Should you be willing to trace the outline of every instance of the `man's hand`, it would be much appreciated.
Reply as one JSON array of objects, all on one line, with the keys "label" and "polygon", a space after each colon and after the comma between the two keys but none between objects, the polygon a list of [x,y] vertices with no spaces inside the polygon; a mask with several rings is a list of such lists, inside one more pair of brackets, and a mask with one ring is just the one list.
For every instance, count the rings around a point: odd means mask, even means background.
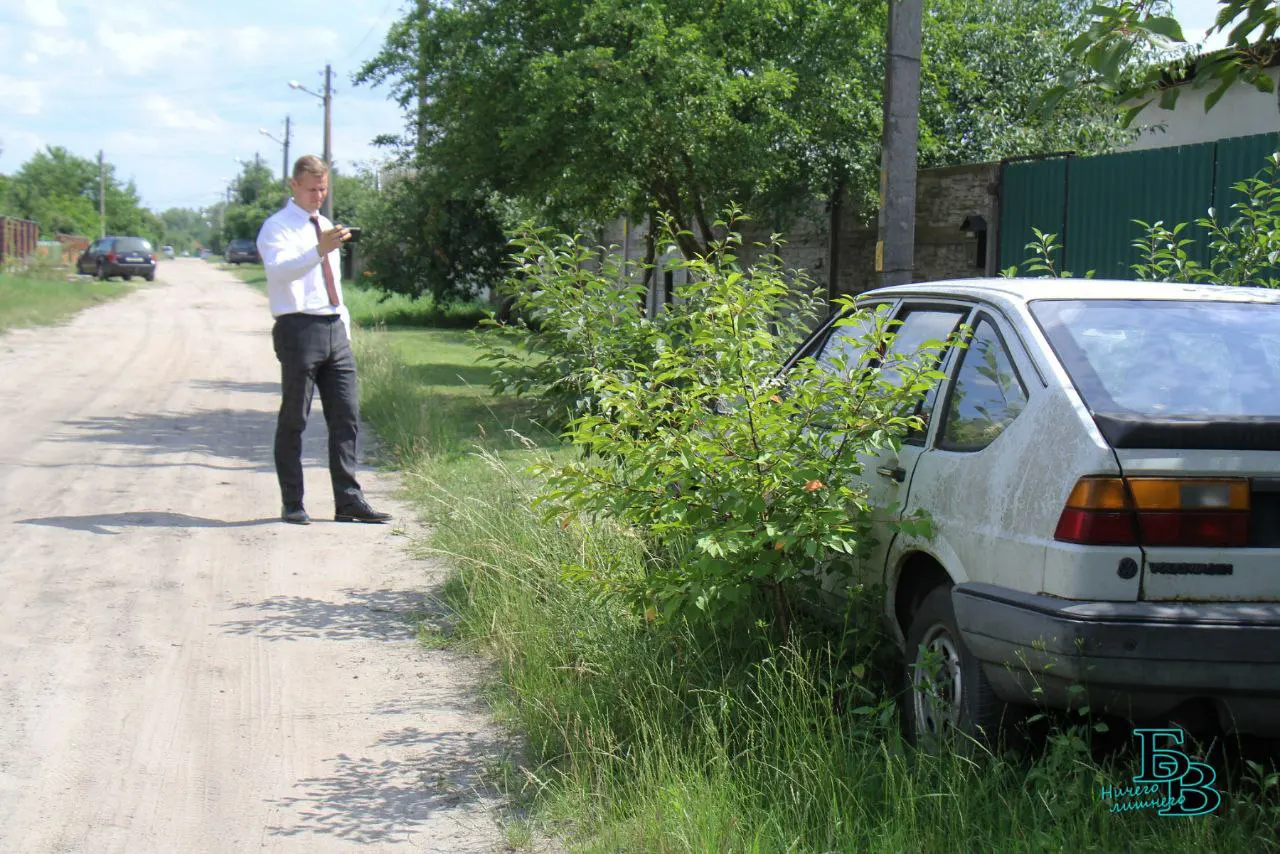
[{"label": "man's hand", "polygon": [[331,252],[340,247],[349,237],[350,233],[348,229],[340,225],[321,233],[319,240],[318,250],[321,257],[325,257]]}]

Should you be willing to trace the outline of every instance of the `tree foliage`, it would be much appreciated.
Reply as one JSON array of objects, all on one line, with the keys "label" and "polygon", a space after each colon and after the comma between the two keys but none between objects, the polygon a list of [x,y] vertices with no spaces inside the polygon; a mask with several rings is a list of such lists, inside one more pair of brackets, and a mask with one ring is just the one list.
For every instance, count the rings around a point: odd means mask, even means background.
[{"label": "tree foliage", "polygon": [[[60,233],[95,236],[100,230],[99,203],[101,188],[97,161],[76,156],[61,146],[50,146],[35,154],[5,181],[6,189],[0,197],[1,213],[37,221],[45,235]],[[163,236],[163,225],[155,215],[141,206],[139,195],[132,180],[121,183],[112,164],[108,163],[104,166],[106,231],[111,234],[143,236],[157,243]]]},{"label": "tree foliage", "polygon": [[923,43],[920,153],[922,166],[935,166],[995,160],[1006,157],[1070,150],[1080,154],[1100,154],[1127,140],[1130,135],[1121,127],[1115,105],[1086,88],[1062,93],[1054,116],[1045,118],[1041,106],[1060,74],[1078,64],[1069,51],[1073,36],[1087,25],[1088,15],[1084,0],[992,0],[980,4],[969,0],[939,0],[929,5]]},{"label": "tree foliage", "polygon": [[401,167],[386,173],[380,192],[363,211],[361,224],[368,230],[362,235],[361,252],[366,260],[372,283],[387,291],[416,296],[429,293],[440,301],[470,298],[497,284],[504,272],[507,242],[499,217],[484,197],[453,198],[437,193],[430,182],[419,180],[417,172]]},{"label": "tree foliage", "polygon": [[1048,108],[1085,85],[1113,93],[1119,101],[1133,102],[1124,119],[1130,123],[1143,108],[1156,101],[1164,109],[1173,109],[1184,87],[1172,84],[1189,81],[1194,88],[1209,88],[1204,107],[1208,112],[1235,83],[1247,83],[1266,93],[1274,91],[1274,83],[1265,72],[1276,56],[1280,15],[1276,3],[1253,0],[1218,0],[1219,12],[1205,35],[1226,34],[1225,47],[1198,53],[1191,50],[1167,0],[1102,0],[1090,8],[1091,22],[1071,44],[1072,53],[1083,62],[1085,70],[1068,69],[1045,103]]},{"label": "tree foliage", "polygon": [[[638,5],[620,0],[478,0],[461,4],[434,2],[417,7],[391,30],[383,49],[357,76],[359,82],[388,84],[405,109],[424,165],[415,178],[440,198],[507,198],[541,221],[568,227],[657,212],[671,216],[686,258],[701,253],[711,232],[708,214],[735,202],[763,221],[783,222],[813,195],[824,198],[842,189],[855,200],[854,215],[870,216],[878,193],[886,8],[879,0],[652,0]],[[1076,0],[943,0],[927,17],[922,153],[927,163],[943,164],[1049,148],[1096,149],[1112,138],[1113,115],[1082,97],[1064,103],[1073,112],[1046,122],[1033,107],[1058,63],[1066,62],[1067,33],[1080,14]]]}]

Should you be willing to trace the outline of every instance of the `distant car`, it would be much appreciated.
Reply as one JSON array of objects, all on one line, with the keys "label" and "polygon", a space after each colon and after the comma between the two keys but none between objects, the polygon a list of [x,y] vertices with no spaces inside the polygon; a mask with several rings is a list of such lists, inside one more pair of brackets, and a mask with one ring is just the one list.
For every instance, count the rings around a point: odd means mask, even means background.
[{"label": "distant car", "polygon": [[167,259],[172,259],[176,258],[176,252],[173,246],[169,245],[165,245],[160,248],[162,253]]},{"label": "distant car", "polygon": [[260,263],[261,259],[254,241],[246,239],[234,239],[228,244],[224,257],[226,262],[231,264],[252,263]]},{"label": "distant car", "polygon": [[157,257],[150,243],[141,237],[123,236],[108,236],[93,242],[77,260],[77,272],[92,275],[104,281],[113,276],[119,276],[128,281],[135,275],[154,282]]}]

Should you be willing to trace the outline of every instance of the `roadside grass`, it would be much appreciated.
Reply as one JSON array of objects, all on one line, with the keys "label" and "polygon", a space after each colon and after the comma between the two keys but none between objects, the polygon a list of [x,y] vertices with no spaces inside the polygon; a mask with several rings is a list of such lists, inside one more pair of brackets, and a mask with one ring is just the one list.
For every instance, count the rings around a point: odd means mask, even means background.
[{"label": "roadside grass", "polygon": [[467,336],[446,330],[367,333],[358,337],[364,413],[378,431],[387,462],[404,470],[407,493],[432,530],[414,549],[453,563],[443,596],[453,618],[446,630],[423,635],[429,644],[454,643],[491,655],[498,669],[490,697],[497,717],[526,739],[523,762],[508,769],[507,786],[528,817],[512,825],[509,840],[529,839],[530,830],[560,837],[579,850],[799,852],[1112,851],[1276,851],[1277,786],[1251,786],[1247,775],[1221,781],[1225,804],[1216,814],[1173,821],[1147,811],[1113,814],[1099,796],[1102,785],[1127,786],[1138,768],[1133,752],[1098,755],[1078,730],[1058,723],[1045,727],[1032,747],[995,754],[960,750],[933,756],[905,746],[893,719],[856,700],[861,678],[842,671],[835,653],[816,636],[750,655],[731,638],[699,637],[687,629],[654,625],[581,581],[595,573],[644,572],[647,556],[638,538],[613,525],[589,521],[561,524],[543,519],[529,506],[539,484],[524,470],[539,455],[572,455],[530,420],[524,404],[490,394]]},{"label": "roadside grass", "polygon": [[[452,329],[473,329],[485,315],[489,307],[484,301],[458,301],[439,303],[429,294],[413,298],[404,294],[392,293],[344,281],[344,297],[356,325],[363,327],[422,327]],[[230,264],[220,263],[218,268],[230,272],[251,286],[263,292],[267,289],[263,265]]]},{"label": "roadside grass", "polygon": [[72,276],[71,271],[58,268],[19,273],[0,273],[0,332],[16,328],[55,324],[88,307],[132,292],[136,286],[122,282],[100,282],[87,277]]}]

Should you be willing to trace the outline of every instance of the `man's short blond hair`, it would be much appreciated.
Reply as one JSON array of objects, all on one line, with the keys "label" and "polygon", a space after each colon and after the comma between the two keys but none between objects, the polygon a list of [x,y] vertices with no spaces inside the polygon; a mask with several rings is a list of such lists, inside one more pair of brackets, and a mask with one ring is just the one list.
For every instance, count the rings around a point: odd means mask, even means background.
[{"label": "man's short blond hair", "polygon": [[323,159],[315,155],[309,154],[299,157],[295,162],[292,172],[293,180],[299,180],[305,175],[310,175],[316,177],[323,177],[328,174],[329,168]]}]

